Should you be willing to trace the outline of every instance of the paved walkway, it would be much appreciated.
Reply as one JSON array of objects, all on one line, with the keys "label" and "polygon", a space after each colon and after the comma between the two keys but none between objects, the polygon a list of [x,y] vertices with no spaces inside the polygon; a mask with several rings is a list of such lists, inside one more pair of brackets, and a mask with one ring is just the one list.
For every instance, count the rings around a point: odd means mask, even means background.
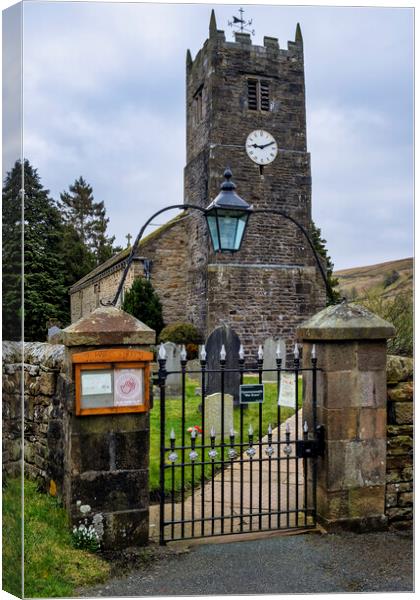
[{"label": "paved walkway", "polygon": [[310,534],[269,538],[263,540],[193,546],[189,553],[178,555],[169,555],[125,576],[79,592],[86,597],[112,596],[200,595],[223,594],[266,594],[348,592],[400,592],[413,590],[413,541],[407,534],[383,532],[382,533],[329,535]]},{"label": "paved walkway", "polygon": [[[303,460],[295,461],[294,445],[291,444],[292,451],[287,461],[283,443],[280,447],[281,461],[273,460],[262,462],[261,493],[260,497],[259,447],[255,447],[256,453],[252,460],[244,453],[245,462],[241,464],[236,462],[214,477],[214,481],[207,481],[204,487],[204,515],[208,520],[201,529],[201,523],[185,523],[183,536],[180,525],[175,525],[171,533],[169,527],[165,528],[167,539],[170,534],[172,539],[206,535],[216,535],[225,532],[255,531],[259,529],[275,529],[311,525],[310,517],[305,521],[303,513],[285,514],[267,514],[276,511],[294,510],[296,506],[301,510],[304,506],[305,490],[302,469]],[[200,487],[184,501],[184,521],[202,516],[202,491]],[[159,534],[159,506],[154,505],[150,507],[150,538],[157,541]],[[183,505],[179,502],[172,508],[170,504],[165,504],[165,521],[181,519]],[[290,439],[295,440],[296,419],[294,415],[280,425],[280,439],[285,441],[286,423],[290,428]],[[298,414],[298,430],[302,432],[302,410]],[[268,439],[266,435],[263,439],[263,458],[267,458],[265,451]],[[252,513],[259,512],[260,499],[263,516],[252,516]],[[273,432],[273,441],[277,441],[279,432],[276,428]],[[219,517],[223,515],[227,518],[213,521],[211,517]],[[305,492],[310,497],[309,482]]]}]

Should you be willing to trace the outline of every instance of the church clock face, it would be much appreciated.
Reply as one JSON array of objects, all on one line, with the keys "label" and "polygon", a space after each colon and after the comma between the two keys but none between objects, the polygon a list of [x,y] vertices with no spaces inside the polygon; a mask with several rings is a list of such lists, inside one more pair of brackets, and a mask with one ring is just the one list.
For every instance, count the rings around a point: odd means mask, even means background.
[{"label": "church clock face", "polygon": [[278,151],[277,143],[274,137],[268,132],[264,130],[255,130],[248,135],[245,146],[247,154],[252,161],[260,165],[266,165],[271,163],[276,158]]}]

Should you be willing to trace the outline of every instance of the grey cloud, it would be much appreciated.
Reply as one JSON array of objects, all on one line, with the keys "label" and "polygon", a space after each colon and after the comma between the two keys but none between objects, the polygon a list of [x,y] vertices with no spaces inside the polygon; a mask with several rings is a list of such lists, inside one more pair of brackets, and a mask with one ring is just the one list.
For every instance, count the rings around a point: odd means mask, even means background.
[{"label": "grey cloud", "polygon": [[[196,54],[207,35],[211,5],[167,5],[76,3],[60,4],[25,3],[25,146],[28,157],[39,170],[45,185],[56,196],[81,174],[93,185],[96,198],[104,200],[110,217],[110,228],[122,245],[129,229],[133,235],[154,209],[182,200],[185,157],[185,116],[184,97],[186,48]],[[313,193],[313,215],[328,241],[329,252],[338,268],[407,256],[412,253],[412,109],[410,93],[412,86],[412,13],[406,10],[315,7],[246,6],[245,11],[253,18],[257,34],[253,43],[262,43],[263,35],[278,36],[282,47],[293,37],[297,20],[301,22],[305,48],[309,151],[312,155]],[[226,21],[239,7],[219,4],[216,8],[217,25],[231,35]]]}]

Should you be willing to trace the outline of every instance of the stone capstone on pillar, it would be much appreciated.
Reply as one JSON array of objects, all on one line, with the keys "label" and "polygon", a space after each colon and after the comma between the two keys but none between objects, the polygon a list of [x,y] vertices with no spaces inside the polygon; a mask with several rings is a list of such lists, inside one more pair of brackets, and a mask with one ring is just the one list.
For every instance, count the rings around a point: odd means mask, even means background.
[{"label": "stone capstone on pillar", "polygon": [[[315,344],[320,373],[317,388],[317,423],[324,425],[326,443],[324,456],[318,459],[317,494],[318,521],[330,530],[339,529],[365,530],[382,528],[386,525],[385,508],[386,462],[386,340],[394,334],[394,326],[361,306],[344,302],[338,305],[329,306],[302,324],[298,331],[298,339],[303,342],[303,367],[311,367],[311,348]],[[312,423],[312,387],[309,372],[304,377],[304,399],[303,403],[304,419]]]},{"label": "stone capstone on pillar", "polygon": [[156,335],[154,331],[146,325],[131,315],[123,311],[112,306],[105,306],[97,309],[87,316],[80,319],[63,330],[62,335],[62,342],[66,347],[83,346],[99,346],[108,348],[116,346],[138,346],[145,347],[155,343]]}]

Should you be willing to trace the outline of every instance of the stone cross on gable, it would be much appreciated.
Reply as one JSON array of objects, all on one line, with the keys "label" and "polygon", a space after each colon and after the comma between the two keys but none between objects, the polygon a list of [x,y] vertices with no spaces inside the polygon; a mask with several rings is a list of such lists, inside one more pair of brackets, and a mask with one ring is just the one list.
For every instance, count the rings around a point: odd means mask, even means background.
[{"label": "stone cross on gable", "polygon": [[128,249],[131,245],[131,243],[132,235],[129,233],[125,236],[127,240],[127,247]]}]

